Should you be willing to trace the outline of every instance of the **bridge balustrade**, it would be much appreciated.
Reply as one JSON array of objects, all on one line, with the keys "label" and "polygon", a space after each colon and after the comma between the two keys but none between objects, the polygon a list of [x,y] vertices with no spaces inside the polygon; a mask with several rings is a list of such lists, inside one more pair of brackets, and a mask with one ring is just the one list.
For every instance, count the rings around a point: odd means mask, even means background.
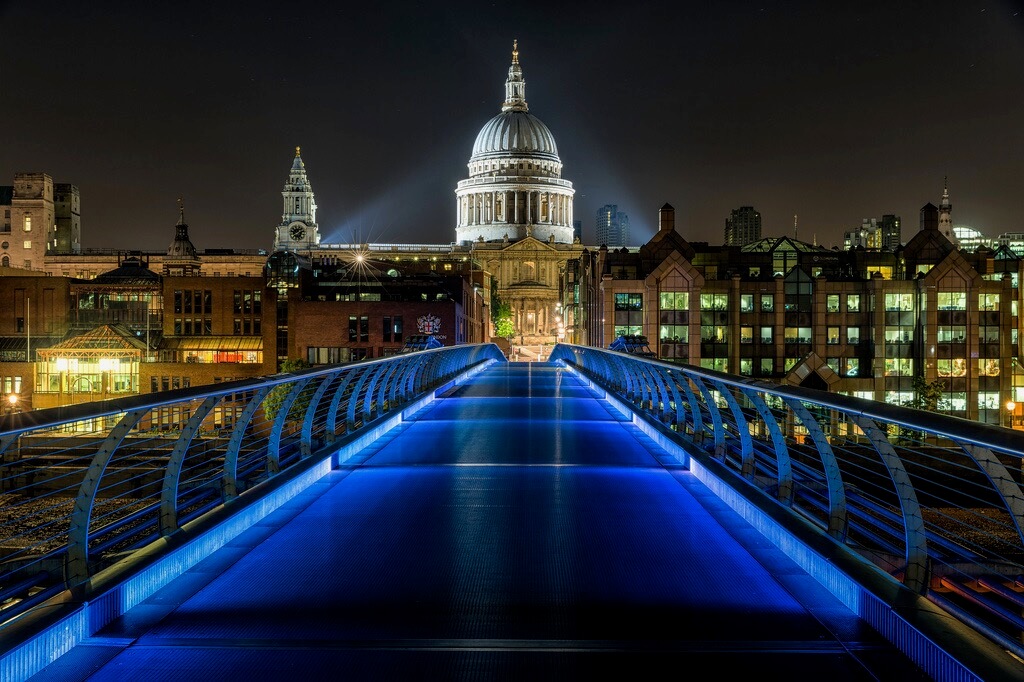
[{"label": "bridge balustrade", "polygon": [[571,367],[641,414],[667,436],[688,445],[689,456],[726,476],[733,486],[814,527],[856,558],[879,569],[893,582],[942,606],[1020,657],[1024,657],[1024,500],[1022,485],[1024,433],[939,414],[793,386],[787,386],[601,349],[562,344],[555,347],[550,360]]},{"label": "bridge balustrade", "polygon": [[343,444],[472,367],[506,359],[493,343],[439,348],[346,365],[313,368],[261,378],[10,415],[0,420],[0,629],[91,583],[104,571],[115,571],[193,524],[201,524],[316,461],[326,459]]}]

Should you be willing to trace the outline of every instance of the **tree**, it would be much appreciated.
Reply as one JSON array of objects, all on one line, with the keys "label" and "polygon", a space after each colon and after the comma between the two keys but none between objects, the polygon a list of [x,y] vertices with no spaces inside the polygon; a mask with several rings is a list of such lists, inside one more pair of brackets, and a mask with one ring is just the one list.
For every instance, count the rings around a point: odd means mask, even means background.
[{"label": "tree", "polygon": [[492,319],[497,337],[504,338],[511,340],[516,335],[516,330],[514,325],[511,307],[509,303],[500,299],[496,295],[492,295]]},{"label": "tree", "polygon": [[[274,420],[283,402],[292,388],[292,384],[283,384],[275,387],[265,397],[262,405],[265,417],[269,422]],[[293,403],[289,412],[288,419],[297,419],[299,415],[303,414],[308,406],[310,398],[307,391],[303,391]],[[302,359],[286,359],[281,363],[280,372],[285,373],[293,372],[301,369],[313,367],[311,363]]]},{"label": "tree", "polygon": [[933,412],[937,411],[940,402],[943,398],[945,390],[945,382],[941,380],[937,380],[930,382],[926,382],[924,378],[920,376],[914,376],[912,385],[914,393],[913,398],[903,403],[904,406]]},{"label": "tree", "polygon": [[[903,406],[925,411],[934,412],[938,411],[939,403],[943,400],[945,389],[945,382],[941,380],[935,380],[928,383],[922,376],[915,376],[912,383],[913,391],[913,398],[904,402]],[[923,443],[926,439],[925,432],[898,426],[891,425],[895,430],[898,444],[910,444],[915,445]]]}]

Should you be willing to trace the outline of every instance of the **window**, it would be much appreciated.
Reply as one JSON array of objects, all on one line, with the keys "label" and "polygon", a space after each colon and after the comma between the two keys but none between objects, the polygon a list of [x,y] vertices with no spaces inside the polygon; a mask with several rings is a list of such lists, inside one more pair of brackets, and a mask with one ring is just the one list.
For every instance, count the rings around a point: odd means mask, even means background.
[{"label": "window", "polygon": [[855,345],[860,343],[860,327],[847,327],[847,343],[851,345]]},{"label": "window", "polygon": [[642,332],[643,298],[641,293],[615,293],[614,298],[614,333],[616,337],[626,335],[640,335]]},{"label": "window", "polygon": [[637,311],[642,310],[642,294],[620,293],[615,293],[615,311]]},{"label": "window", "polygon": [[728,294],[722,293],[710,293],[706,294],[702,293],[700,296],[701,310],[716,310],[723,311],[728,309]]},{"label": "window", "polygon": [[760,372],[761,376],[771,376],[774,372],[774,358],[763,358],[763,356],[760,360]]},{"label": "window", "polygon": [[859,294],[848,294],[847,297],[847,312],[861,312],[861,298]]},{"label": "window", "polygon": [[383,321],[383,341],[388,342],[402,342],[403,326],[403,320],[402,316],[384,316]]},{"label": "window", "polygon": [[966,310],[967,297],[966,292],[962,291],[956,292],[938,292],[937,297],[937,306],[939,310]]},{"label": "window", "polygon": [[913,360],[909,358],[886,358],[884,362],[884,376],[913,376]]},{"label": "window", "polygon": [[689,292],[661,292],[659,298],[660,308],[663,310],[689,311]]},{"label": "window", "polygon": [[740,375],[752,376],[753,372],[753,358],[740,358]]},{"label": "window", "polygon": [[774,311],[774,295],[770,294],[762,294],[760,299],[761,303],[761,312],[770,312]]},{"label": "window", "polygon": [[25,240],[23,243],[23,248],[26,249],[31,249],[32,247],[32,241],[30,240]]},{"label": "window", "polygon": [[846,358],[846,376],[854,377],[859,375],[859,358]]},{"label": "window", "polygon": [[995,311],[999,310],[999,303],[1000,295],[998,294],[984,293],[979,295],[979,309],[985,311]]},{"label": "window", "polygon": [[826,342],[831,345],[840,344],[840,327],[835,327],[827,327]]},{"label": "window", "polygon": [[773,326],[762,326],[760,329],[760,342],[763,344],[773,344]]},{"label": "window", "polygon": [[754,311],[754,294],[740,294],[740,312],[747,313]]},{"label": "window", "polygon": [[885,311],[908,311],[912,310],[913,300],[913,294],[909,293],[887,293],[885,296]]},{"label": "window", "polygon": [[834,313],[839,311],[839,294],[829,294],[826,298],[826,308],[828,312],[832,312]]},{"label": "window", "polygon": [[728,365],[727,358],[701,358],[700,366],[705,369],[709,369],[724,372],[728,372]]},{"label": "window", "polygon": [[811,327],[786,327],[784,330],[784,342],[787,344],[811,344]]},{"label": "window", "polygon": [[753,344],[753,327],[747,326],[741,326],[740,331],[740,344]]},{"label": "window", "polygon": [[32,217],[29,215],[24,215],[23,228],[24,232],[30,232],[32,228]]},{"label": "window", "polygon": [[1000,360],[997,358],[978,358],[979,376],[998,376],[1000,371]]}]

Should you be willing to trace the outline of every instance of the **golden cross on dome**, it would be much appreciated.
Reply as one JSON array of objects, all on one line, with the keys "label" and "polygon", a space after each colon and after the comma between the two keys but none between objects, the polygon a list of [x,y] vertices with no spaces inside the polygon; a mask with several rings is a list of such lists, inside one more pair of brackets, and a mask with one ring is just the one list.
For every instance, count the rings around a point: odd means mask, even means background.
[{"label": "golden cross on dome", "polygon": [[296,146],[295,151],[296,151],[295,156],[298,157],[300,156],[300,147],[298,146]]},{"label": "golden cross on dome", "polygon": [[512,60],[513,64],[518,64],[518,56],[517,39],[514,39],[512,56]]}]

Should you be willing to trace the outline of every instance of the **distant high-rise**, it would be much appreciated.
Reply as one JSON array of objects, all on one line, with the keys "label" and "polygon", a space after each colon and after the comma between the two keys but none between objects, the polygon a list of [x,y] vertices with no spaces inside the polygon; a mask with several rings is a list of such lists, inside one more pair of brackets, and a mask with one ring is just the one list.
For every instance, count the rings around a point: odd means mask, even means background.
[{"label": "distant high-rise", "polygon": [[862,226],[858,229],[845,232],[844,237],[844,249],[859,247],[876,250],[896,251],[901,243],[901,221],[898,215],[886,214],[881,219],[871,218],[862,219]]},{"label": "distant high-rise", "polygon": [[901,221],[899,216],[888,214],[884,214],[879,224],[879,228],[881,232],[881,246],[883,250],[890,251],[897,251],[901,244]]},{"label": "distant high-rise", "polygon": [[726,220],[724,244],[728,246],[742,246],[756,241],[761,238],[761,216],[753,207],[746,206],[731,210],[731,215]]},{"label": "distant high-rise", "polygon": [[596,220],[596,244],[611,247],[627,246],[629,241],[629,218],[625,213],[618,211],[617,205],[604,205],[597,211]]}]

